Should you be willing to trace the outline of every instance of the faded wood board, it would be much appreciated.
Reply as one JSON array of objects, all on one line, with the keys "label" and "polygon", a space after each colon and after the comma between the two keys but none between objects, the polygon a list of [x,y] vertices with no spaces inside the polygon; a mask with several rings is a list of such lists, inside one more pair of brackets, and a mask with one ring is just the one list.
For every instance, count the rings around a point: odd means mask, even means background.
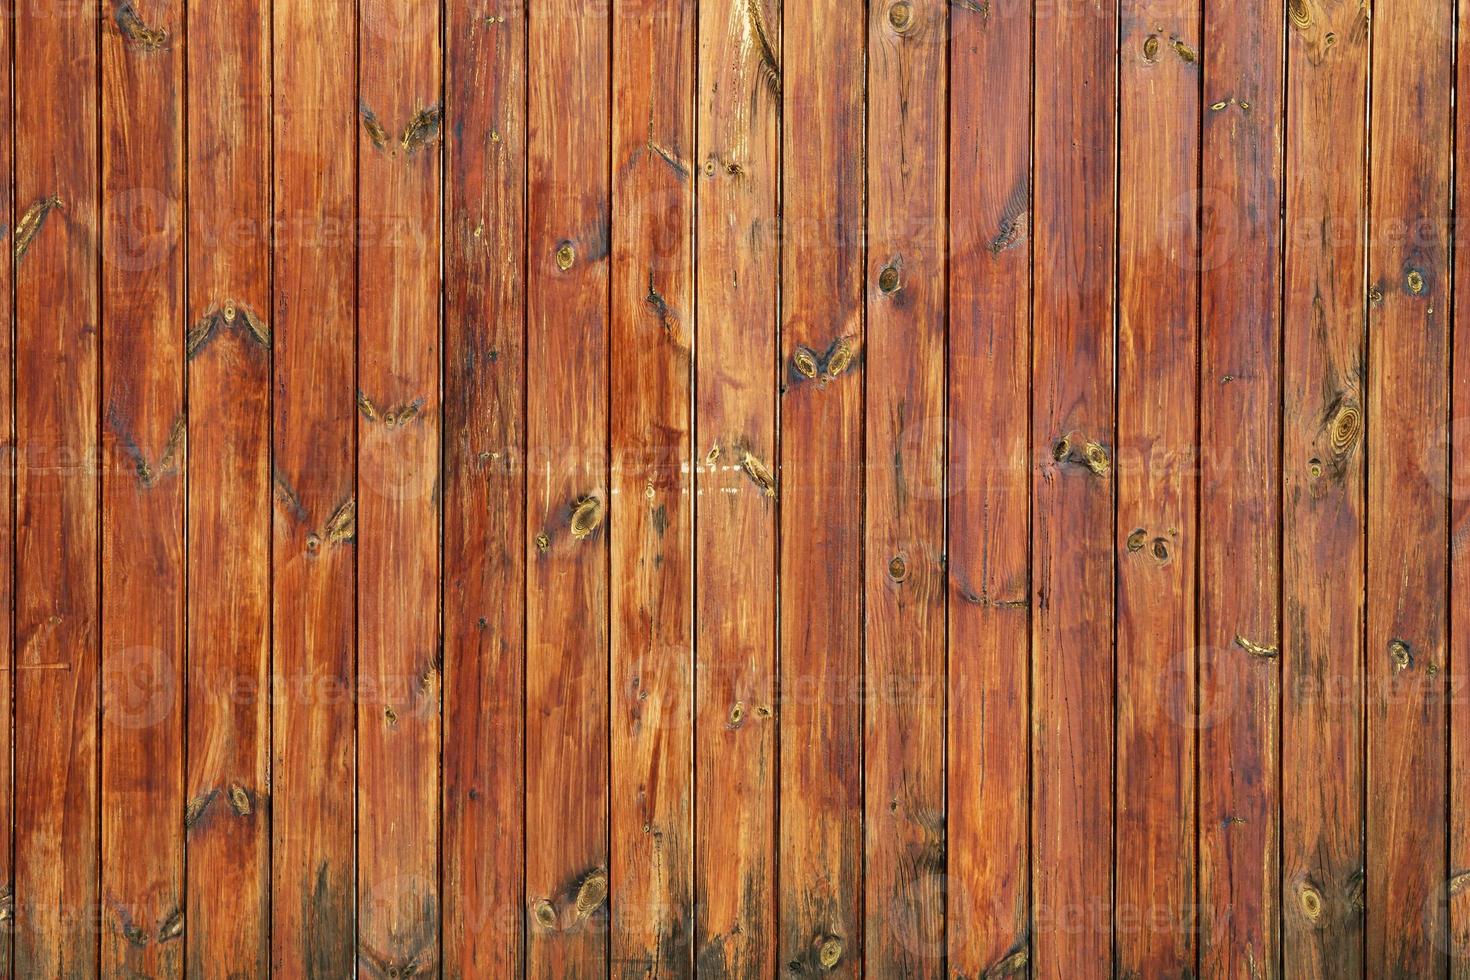
[{"label": "faded wood board", "polygon": [[523,756],[525,528],[525,324],[526,20],[519,5],[503,3],[487,14],[477,4],[456,0],[445,5],[445,60],[444,233],[443,605],[444,679],[442,888],[444,977],[519,976],[524,963],[523,864],[524,805]]},{"label": "faded wood board", "polygon": [[1355,977],[1362,974],[1365,879],[1362,709],[1365,548],[1365,360],[1364,276],[1366,93],[1369,49],[1365,16],[1355,2],[1299,3],[1291,8],[1287,66],[1282,488],[1283,514],[1282,840],[1283,975]]},{"label": "faded wood board", "polygon": [[407,976],[438,971],[440,957],[439,868],[441,646],[439,632],[440,395],[439,306],[441,68],[439,3],[428,0],[394,4],[368,3],[358,10],[359,169],[358,182],[357,404],[357,850],[358,964],[367,975]]},{"label": "faded wood board", "polygon": [[1367,944],[1365,968],[1369,976],[1401,978],[1441,975],[1446,969],[1447,818],[1448,566],[1447,457],[1436,435],[1449,420],[1450,296],[1450,169],[1453,151],[1453,10],[1450,4],[1422,5],[1386,0],[1374,10],[1370,126],[1368,277],[1367,625],[1365,647],[1367,666]]},{"label": "faded wood board", "polygon": [[7,976],[956,976],[1412,976],[1463,974],[1470,933],[1467,732],[1459,691],[1470,572],[1464,426],[1470,359],[1455,300],[1456,10],[1350,0],[1016,3],[1005,0],[703,0],[244,4],[111,0],[13,5],[0,27],[11,76],[0,154],[9,249],[0,427],[13,441],[0,587],[13,612],[0,656],[1,756],[0,972]]},{"label": "faded wood board", "polygon": [[271,396],[271,101],[269,8],[189,3],[192,102],[188,120],[188,282],[185,348],[190,429],[188,514],[185,829],[186,973],[193,976],[266,975],[270,968],[270,807],[269,788]]},{"label": "faded wood board", "polygon": [[946,507],[945,432],[946,179],[948,6],[938,0],[897,0],[870,8],[868,33],[869,137],[868,173],[867,336],[864,351],[866,405],[864,609],[866,689],[883,694],[867,701],[864,719],[865,833],[865,973],[877,976],[939,977],[945,973],[946,798],[944,777],[946,629],[945,519]]},{"label": "faded wood board", "polygon": [[527,284],[527,369],[526,822],[527,975],[534,977],[598,977],[608,970],[609,615],[608,482],[610,171],[610,12],[607,6],[555,0],[531,10],[527,65],[529,86]]},{"label": "faded wood board", "polygon": [[101,974],[175,977],[183,975],[183,844],[179,831],[183,808],[184,516],[187,426],[184,411],[184,142],[182,2],[174,0],[120,8],[102,26],[102,203],[101,458],[102,771]]},{"label": "faded wood board", "polygon": [[780,5],[763,0],[704,0],[699,5],[697,92],[695,427],[695,627],[696,631],[695,818],[696,965],[699,975],[718,978],[773,975],[776,968],[776,684],[777,522],[779,493],[776,378],[778,355],[780,124],[782,64]]},{"label": "faded wood board", "polygon": [[[24,976],[92,977],[98,973],[99,848],[98,721],[100,685],[98,454],[100,267],[99,53],[96,21],[87,16],[55,17],[37,5],[23,4],[14,9],[14,230],[11,247],[14,269],[16,480],[14,727],[17,747],[13,782],[15,973]],[[70,127],[53,126],[56,99],[75,107]]]},{"label": "faded wood board", "polygon": [[1116,450],[1087,456],[1093,475],[1112,479],[1117,486],[1113,533],[1116,570],[1116,776],[1114,968],[1122,976],[1157,977],[1189,973],[1195,964],[1196,770],[1197,569],[1198,561],[1197,406],[1198,383],[1198,235],[1195,215],[1199,158],[1200,7],[1198,2],[1128,4],[1122,15],[1120,46]]},{"label": "faded wood board", "polygon": [[1198,268],[1201,279],[1199,509],[1198,776],[1198,929],[1200,976],[1280,976],[1280,622],[1281,243],[1284,23],[1275,4],[1253,0],[1237,4],[1204,4],[1203,112]]},{"label": "faded wood board", "polygon": [[[1447,917],[1446,949],[1449,955],[1449,976],[1454,980],[1470,978],[1470,876],[1470,814],[1452,803],[1470,795],[1470,705],[1462,695],[1464,684],[1456,679],[1470,661],[1470,325],[1470,262],[1458,251],[1453,264],[1454,284],[1452,306],[1450,419],[1439,442],[1447,455],[1450,513],[1448,659],[1450,675],[1449,787],[1449,874],[1444,888]],[[1470,102],[1458,97],[1455,107],[1455,199],[1464,201],[1470,192],[1470,162],[1466,152],[1470,139],[1459,134],[1470,134]],[[1470,30],[1456,33],[1456,93],[1470,85]],[[1458,4],[1458,23],[1470,23],[1470,8]],[[1437,442],[1431,441],[1427,451],[1434,451]]]},{"label": "faded wood board", "polygon": [[611,642],[610,875],[616,903],[609,953],[614,977],[687,977],[692,975],[693,885],[693,476],[691,452],[691,396],[694,325],[693,271],[695,3],[685,0],[626,0],[614,7],[613,48],[611,391]]},{"label": "faded wood board", "polygon": [[782,191],[780,430],[781,460],[780,537],[780,769],[778,961],[794,974],[860,976],[863,970],[862,653],[864,258],[864,94],[866,90],[863,5],[848,0],[786,5],[783,27],[784,59],[807,69],[783,76]]},{"label": "faded wood board", "polygon": [[1020,6],[991,14],[954,4],[951,19],[951,78],[988,77],[987,86],[955,86],[950,97],[950,224],[948,373],[949,631],[947,767],[949,891],[948,959],[951,976],[975,977],[1022,971],[1030,956],[1030,759],[1030,430],[1031,248],[1030,182],[1032,158],[1030,119],[1015,108],[1030,103],[1032,92],[1030,51],[1031,11]]},{"label": "faded wood board", "polygon": [[1075,17],[1038,19],[1035,31],[1035,63],[1049,68],[1035,73],[1032,391],[1032,678],[1032,975],[1039,977],[1075,977],[1112,960],[1113,725],[1113,473],[1114,415],[1113,367],[1117,148],[1111,107],[1118,26],[1115,6],[1094,1],[1077,5]]},{"label": "faded wood board", "polygon": [[[0,493],[8,506],[0,505],[0,606],[9,616],[0,632],[0,704],[5,715],[0,721],[0,775],[0,848],[0,975],[13,976],[14,963],[15,916],[13,862],[15,825],[13,700],[16,657],[14,624],[15,596],[15,419],[15,380],[13,370],[0,376],[0,435],[9,454],[9,463],[0,479]],[[6,262],[0,273],[0,323],[6,324],[0,343],[0,362],[15,365],[14,262]],[[12,200],[13,181],[6,181],[0,189],[0,223],[4,228],[0,244],[14,253],[16,210]],[[11,63],[13,48],[13,20],[8,16],[0,26],[0,63]],[[14,91],[11,87],[0,101],[0,114],[12,127],[14,122]],[[0,141],[0,171],[12,175],[12,141]]]},{"label": "faded wood board", "polygon": [[272,37],[293,39],[273,55],[274,249],[273,253],[272,616],[272,973],[289,978],[350,975],[357,963],[355,810],[357,778],[354,703],[356,651],[356,469],[355,404],[356,152],[358,121],[355,6],[345,0],[275,0]]}]

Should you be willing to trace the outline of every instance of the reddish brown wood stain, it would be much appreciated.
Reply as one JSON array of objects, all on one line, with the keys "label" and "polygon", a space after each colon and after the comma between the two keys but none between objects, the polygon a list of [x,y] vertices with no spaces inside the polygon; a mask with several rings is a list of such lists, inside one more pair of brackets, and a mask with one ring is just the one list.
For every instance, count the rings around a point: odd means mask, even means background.
[{"label": "reddish brown wood stain", "polygon": [[13,461],[0,476],[0,605],[11,618],[0,639],[0,974],[7,977],[1066,978],[1470,977],[1470,707],[1462,662],[1470,653],[1470,261],[1458,264],[1452,201],[1470,191],[1456,146],[1470,122],[1460,4],[1395,0],[1145,0],[411,0],[12,0],[0,21],[2,228],[11,258],[0,284],[0,429]]}]

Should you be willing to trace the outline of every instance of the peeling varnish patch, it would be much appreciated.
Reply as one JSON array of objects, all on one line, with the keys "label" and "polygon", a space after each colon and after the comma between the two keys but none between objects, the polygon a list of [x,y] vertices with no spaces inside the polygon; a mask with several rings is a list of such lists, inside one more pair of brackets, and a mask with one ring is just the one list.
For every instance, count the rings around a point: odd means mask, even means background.
[{"label": "peeling varnish patch", "polygon": [[197,824],[219,793],[219,789],[212,789],[189,800],[185,808],[185,830],[191,829]]},{"label": "peeling varnish patch", "polygon": [[161,28],[154,28],[147,25],[137,11],[130,0],[122,0],[115,9],[114,20],[120,32],[128,41],[145,50],[159,50],[167,44],[169,37],[168,32]]},{"label": "peeling varnish patch", "polygon": [[14,260],[19,261],[44,225],[50,212],[63,206],[61,200],[58,196],[48,196],[35,201],[25,212],[16,224],[13,250]]},{"label": "peeling varnish patch", "polygon": [[14,899],[12,887],[7,883],[0,887],[0,923],[8,923],[14,920]]},{"label": "peeling varnish patch", "polygon": [[1276,645],[1264,645],[1256,643],[1239,634],[1234,637],[1234,643],[1243,650],[1252,656],[1264,659],[1276,659],[1279,655],[1279,651]]}]

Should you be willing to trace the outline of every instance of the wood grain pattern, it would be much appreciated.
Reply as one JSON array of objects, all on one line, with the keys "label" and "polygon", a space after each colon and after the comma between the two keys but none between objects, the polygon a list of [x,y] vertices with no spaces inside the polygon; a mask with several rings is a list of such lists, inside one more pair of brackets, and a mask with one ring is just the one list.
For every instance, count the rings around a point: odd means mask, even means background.
[{"label": "wood grain pattern", "polygon": [[1446,971],[1447,779],[1447,461],[1436,435],[1449,418],[1450,191],[1453,9],[1447,4],[1428,6],[1385,0],[1375,9],[1372,55],[1369,245],[1368,369],[1367,678],[1367,904],[1368,908],[1366,970],[1373,977],[1403,978],[1439,975]]},{"label": "wood grain pattern", "polygon": [[[99,848],[98,721],[100,690],[98,433],[100,290],[98,26],[93,7],[79,5],[55,12],[34,4],[17,4],[14,13],[14,174],[16,229],[12,246],[15,305],[16,450],[15,715],[16,744],[14,784],[14,854],[15,973],[23,976],[94,977],[98,971]],[[55,126],[54,108],[59,98],[75,108],[65,128]]]},{"label": "wood grain pattern", "polygon": [[183,50],[177,40],[183,20],[183,3],[174,1],[118,8],[102,29],[102,568],[102,846],[101,971],[103,975],[183,976],[183,845],[179,832],[183,808],[183,649],[186,419],[184,412],[184,181]]},{"label": "wood grain pattern", "polygon": [[[16,473],[15,380],[13,372],[0,372],[0,433],[7,464],[0,475],[0,493],[10,510],[0,505],[0,597],[0,607],[9,611],[0,633],[0,735],[0,828],[0,953],[0,975],[13,976],[14,963],[15,913],[13,864],[15,815],[14,786],[14,683],[16,669],[15,642],[15,477]],[[15,365],[14,263],[4,263],[0,273],[0,320],[5,326],[0,337],[0,363]],[[6,230],[0,236],[0,245],[13,249],[16,210],[12,198],[13,180],[6,180],[0,188],[0,221]],[[0,64],[9,64],[13,56],[13,21],[8,5],[0,29]],[[0,139],[0,171],[13,176],[12,139]],[[14,90],[10,87],[0,99],[0,117],[14,126]]]},{"label": "wood grain pattern", "polygon": [[1115,456],[1083,448],[1084,459],[1096,476],[1115,468],[1114,550],[1116,557],[1116,683],[1115,970],[1122,976],[1184,976],[1195,964],[1196,739],[1203,720],[1196,705],[1198,516],[1196,439],[1198,378],[1198,227],[1200,7],[1196,1],[1126,4],[1121,21],[1116,442]]},{"label": "wood grain pattern", "polygon": [[356,154],[343,149],[355,146],[358,124],[355,62],[356,10],[348,0],[274,0],[272,37],[293,39],[273,55],[275,202],[273,334],[274,360],[273,496],[272,919],[271,932],[273,975],[308,978],[349,976],[356,962],[356,851],[353,835],[356,789],[355,703],[356,481],[355,394]]},{"label": "wood grain pattern", "polygon": [[519,976],[523,967],[524,695],[525,349],[526,20],[521,5],[505,3],[487,14],[474,2],[446,3],[444,250],[443,634],[444,644],[443,970],[446,977]]},{"label": "wood grain pattern", "polygon": [[1035,33],[1035,74],[1033,303],[1032,654],[1032,893],[1033,937],[1030,969],[1036,978],[1073,978],[1112,961],[1111,918],[1113,808],[1113,510],[1113,350],[1116,141],[1110,103],[1116,88],[1115,53],[1118,25],[1114,5],[1088,1],[1074,6],[1073,16],[1038,18]]},{"label": "wood grain pattern", "polygon": [[1283,550],[1282,807],[1283,975],[1362,976],[1365,856],[1363,846],[1363,594],[1365,570],[1364,353],[1365,105],[1369,48],[1365,15],[1356,2],[1304,3],[1294,6],[1289,26],[1287,77],[1283,441]]},{"label": "wood grain pattern", "polygon": [[947,766],[949,890],[948,958],[951,975],[978,978],[1028,961],[1030,905],[1029,776],[1030,714],[1030,512],[1031,154],[1029,106],[1032,98],[1030,43],[1034,17],[1026,4],[996,8],[990,13],[955,5],[951,17],[951,78],[988,77],[986,86],[958,85],[951,92],[949,323],[949,637]]},{"label": "wood grain pattern", "polygon": [[1280,619],[1281,244],[1284,21],[1273,3],[1204,4],[1204,106],[1199,267],[1201,277],[1199,510],[1200,514],[1198,880],[1200,977],[1280,976]]},{"label": "wood grain pattern", "polygon": [[610,158],[610,11],[606,5],[555,0],[532,9],[529,26],[529,180],[527,384],[527,478],[526,885],[528,909],[528,977],[603,977],[608,967],[609,556],[608,529]]},{"label": "wood grain pattern", "polygon": [[[1461,875],[1470,870],[1470,814],[1452,802],[1465,799],[1470,791],[1470,707],[1460,675],[1470,661],[1470,537],[1470,325],[1470,262],[1458,248],[1464,230],[1456,225],[1450,352],[1451,356],[1450,418],[1440,441],[1448,462],[1449,530],[1449,601],[1448,640],[1450,729],[1448,734],[1449,770],[1448,876],[1444,892],[1447,920],[1446,949],[1451,980],[1470,978],[1470,891],[1463,886],[1470,881]],[[1470,103],[1458,97],[1455,106],[1455,156],[1453,163],[1455,198],[1462,201],[1470,191],[1470,161],[1467,157],[1470,135]],[[1456,92],[1465,91],[1470,82],[1470,30],[1456,33]],[[1470,9],[1463,3],[1457,5],[1458,23],[1470,24]]]},{"label": "wood grain pattern", "polygon": [[937,0],[894,0],[871,8],[869,28],[869,113],[866,389],[865,648],[866,689],[875,693],[865,711],[865,972],[879,976],[943,976],[945,947],[946,805],[944,776],[946,643],[945,478],[946,128],[948,7]]},{"label": "wood grain pattern", "polygon": [[186,808],[186,971],[191,978],[268,974],[269,970],[270,849],[269,745],[270,623],[271,166],[269,54],[271,47],[269,8],[189,3],[190,63],[194,99],[188,121],[188,325],[185,347],[191,441],[188,504]]},{"label": "wood grain pattern", "polygon": [[556,977],[1470,977],[1470,751],[1461,691],[1470,576],[1470,359],[1453,233],[1466,40],[1450,2],[1150,0],[597,0],[271,0],[19,0],[0,4],[1,213],[12,259],[0,285],[0,440],[11,439],[0,585],[13,617],[0,651],[0,976]]},{"label": "wood grain pattern", "polygon": [[776,685],[777,517],[779,496],[777,402],[774,389],[778,357],[780,118],[783,45],[780,5],[761,0],[701,0],[699,11],[697,134],[695,455],[696,459],[696,756],[695,891],[700,897],[694,939],[698,974],[722,979],[772,975],[776,969]]},{"label": "wood grain pattern", "polygon": [[693,634],[691,400],[694,296],[693,292],[695,4],[684,0],[627,0],[614,6],[613,45],[611,412],[612,471],[611,592],[611,881],[617,900],[610,949],[613,976],[621,978],[692,976],[693,890]]},{"label": "wood grain pattern", "polygon": [[358,61],[359,126],[357,352],[358,463],[357,528],[358,963],[368,975],[405,976],[438,971],[440,952],[439,887],[439,757],[442,650],[438,614],[440,487],[439,303],[441,68],[439,3],[430,0],[367,4],[359,10]]},{"label": "wood grain pattern", "polygon": [[864,374],[864,94],[866,90],[863,5],[849,0],[824,0],[784,8],[783,56],[807,69],[787,75],[783,92],[781,310],[780,698],[779,933],[778,962],[793,974],[859,976],[863,970],[862,698],[863,396]]}]

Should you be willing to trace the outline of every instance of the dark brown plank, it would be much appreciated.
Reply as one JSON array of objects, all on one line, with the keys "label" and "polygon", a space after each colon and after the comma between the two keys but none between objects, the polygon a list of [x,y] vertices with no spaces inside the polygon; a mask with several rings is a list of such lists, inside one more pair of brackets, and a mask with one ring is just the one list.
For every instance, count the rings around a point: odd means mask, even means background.
[{"label": "dark brown plank", "polygon": [[864,7],[851,0],[820,0],[786,6],[783,33],[786,62],[803,68],[784,77],[782,302],[780,688],[779,959],[795,973],[858,976],[862,970],[862,757],[862,619],[864,256]]},{"label": "dark brown plank", "polygon": [[1364,465],[1363,454],[1365,128],[1368,40],[1365,10],[1350,0],[1298,0],[1288,11],[1284,339],[1283,468],[1282,886],[1284,976],[1354,977],[1362,974],[1364,900],[1362,686]]},{"label": "dark brown plank", "polygon": [[535,977],[597,977],[607,973],[609,692],[608,687],[608,356],[610,213],[610,11],[608,5],[549,0],[531,10],[529,32],[529,188],[527,375],[527,461],[526,899],[529,911],[528,976]]},{"label": "dark brown plank", "polygon": [[776,734],[777,442],[775,385],[778,339],[781,36],[780,5],[761,0],[702,0],[699,6],[698,115],[696,418],[696,620],[697,644],[695,890],[699,903],[695,933],[697,973],[711,978],[770,976],[776,971]]},{"label": "dark brown plank", "polygon": [[102,36],[102,187],[103,193],[102,352],[102,934],[102,975],[182,976],[183,970],[183,647],[185,450],[184,381],[184,160],[182,2],[170,1],[118,5],[104,21]]},{"label": "dark brown plank", "polygon": [[1367,707],[1367,972],[1377,978],[1439,977],[1446,969],[1446,918],[1442,892],[1447,876],[1447,528],[1447,460],[1435,438],[1449,418],[1450,206],[1454,12],[1451,5],[1382,0],[1373,13],[1369,250],[1368,460]]},{"label": "dark brown plank", "polygon": [[1114,251],[1116,147],[1113,101],[1118,25],[1115,4],[1090,0],[1069,7],[1074,16],[1037,18],[1035,34],[1035,72],[1033,394],[1032,440],[1036,470],[1033,477],[1032,764],[1032,973],[1039,978],[1083,976],[1112,960],[1110,921],[1113,819],[1111,744],[1113,740],[1113,523],[1112,500]]},{"label": "dark brown plank", "polygon": [[691,398],[693,328],[693,152],[695,3],[690,0],[626,0],[614,6],[613,40],[612,335],[611,381],[612,511],[611,538],[611,874],[618,910],[611,938],[612,974],[617,977],[686,977],[692,975],[692,716],[693,712]]},{"label": "dark brown plank", "polygon": [[1280,964],[1279,766],[1280,630],[1280,425],[1282,132],[1284,23],[1279,5],[1265,0],[1234,3],[1205,2],[1204,112],[1200,243],[1200,584],[1198,676],[1199,704],[1199,932],[1201,978],[1277,977]]},{"label": "dark brown plank", "polygon": [[978,977],[1020,970],[1029,957],[1029,742],[1030,334],[1031,11],[1029,5],[988,8],[955,3],[951,9],[951,78],[985,80],[985,84],[954,85],[950,102],[949,409],[949,623],[947,789],[949,800],[949,968],[952,976]]},{"label": "dark brown plank", "polygon": [[270,28],[268,6],[214,4],[189,2],[188,322],[194,326],[186,338],[189,418],[187,735],[186,816],[187,973],[192,977],[260,976],[269,973],[269,855],[270,511],[270,148]]},{"label": "dark brown plank", "polygon": [[[16,741],[29,747],[14,754],[15,971],[18,976],[78,978],[97,976],[97,911],[99,907],[98,743],[99,679],[98,515],[99,275],[98,43],[95,7],[72,5],[62,15],[37,3],[15,7],[15,209],[18,213],[12,246],[15,279],[17,512],[15,605],[16,669],[14,683]],[[54,109],[63,102],[70,107],[66,125],[58,128]]]},{"label": "dark brown plank", "polygon": [[492,11],[465,0],[445,4],[446,88],[445,204],[443,630],[444,639],[443,970],[448,979],[519,975],[523,964],[523,881],[524,799],[523,777],[525,444],[523,419],[526,129],[525,18],[519,4],[501,4]]},{"label": "dark brown plank", "polygon": [[355,143],[358,121],[355,75],[356,6],[348,0],[274,0],[272,37],[284,40],[273,54],[275,198],[274,305],[274,387],[273,652],[276,695],[272,715],[272,958],[275,977],[339,977],[351,974],[356,961],[354,808],[356,772],[354,731],[355,579],[354,353],[356,181]]},{"label": "dark brown plank", "polygon": [[[1195,734],[1197,507],[1196,463],[1198,361],[1197,186],[1199,159],[1200,3],[1159,1],[1124,5],[1121,35],[1118,287],[1116,501],[1114,536],[1116,558],[1116,800],[1115,969],[1123,976],[1183,976],[1194,967],[1195,831]],[[1108,468],[1106,459],[1097,458],[1093,470]]]},{"label": "dark brown plank", "polygon": [[944,975],[946,806],[944,773],[946,645],[945,508],[945,360],[948,5],[939,0],[893,0],[870,7],[868,83],[868,216],[866,381],[865,690],[872,693],[865,710],[865,965],[868,975],[922,977]]},{"label": "dark brown plank", "polygon": [[357,511],[358,749],[358,964],[367,975],[403,976],[437,972],[439,963],[439,753],[442,650],[439,635],[439,308],[441,63],[439,2],[431,0],[362,7],[358,31],[358,90],[361,119],[358,142],[358,507]]}]

